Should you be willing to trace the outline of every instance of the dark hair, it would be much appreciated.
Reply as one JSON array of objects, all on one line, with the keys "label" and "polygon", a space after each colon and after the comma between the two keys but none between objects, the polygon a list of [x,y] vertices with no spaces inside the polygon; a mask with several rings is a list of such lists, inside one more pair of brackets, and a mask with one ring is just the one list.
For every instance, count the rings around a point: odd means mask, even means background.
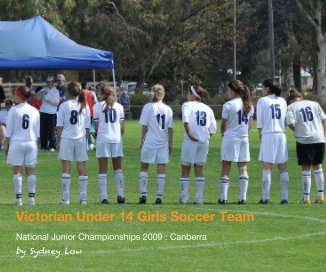
[{"label": "dark hair", "polygon": [[78,97],[78,102],[81,106],[80,105],[80,109],[79,113],[81,113],[86,106],[86,100],[84,92],[82,92],[81,85],[80,83],[76,81],[73,81],[68,84],[68,94],[72,96],[73,97]]},{"label": "dark hair", "polygon": [[[198,94],[199,95],[201,99],[207,99],[209,96],[208,91],[201,86],[199,85],[192,85],[192,86]],[[190,91],[192,94],[191,90]]]},{"label": "dark hair", "polygon": [[264,80],[262,84],[263,84],[263,86],[268,88],[270,89],[269,93],[271,94],[275,94],[276,96],[280,96],[282,91],[282,89],[279,85],[275,85],[273,80],[271,79],[268,79]]},{"label": "dark hair", "polygon": [[5,105],[11,105],[12,107],[13,103],[13,100],[12,99],[9,99],[5,100]]},{"label": "dark hair", "polygon": [[288,92],[287,103],[288,105],[292,103],[295,100],[299,100],[303,99],[303,95],[295,88],[290,88]]},{"label": "dark hair", "polygon": [[87,89],[88,83],[86,82],[82,82],[81,85],[82,89],[85,90]]},{"label": "dark hair", "polygon": [[32,94],[30,90],[27,86],[21,86],[17,87],[17,88],[22,95],[22,96],[26,98],[26,101],[30,96],[31,98]]},{"label": "dark hair", "polygon": [[116,100],[115,96],[115,92],[112,86],[105,84],[104,86],[100,88],[99,92],[103,97],[102,101],[104,101],[106,102],[105,109],[106,111],[108,108],[112,108]]},{"label": "dark hair", "polygon": [[246,116],[249,113],[252,107],[252,103],[249,89],[242,81],[238,80],[233,80],[229,82],[228,87],[240,96],[242,100],[243,104],[243,112]]}]

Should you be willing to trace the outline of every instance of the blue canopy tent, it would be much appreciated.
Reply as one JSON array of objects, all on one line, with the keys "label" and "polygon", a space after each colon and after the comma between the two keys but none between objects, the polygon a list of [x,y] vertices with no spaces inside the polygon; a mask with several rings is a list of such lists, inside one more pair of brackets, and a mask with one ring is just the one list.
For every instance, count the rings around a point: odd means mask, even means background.
[{"label": "blue canopy tent", "polygon": [[115,87],[115,78],[113,56],[112,52],[108,51],[100,50],[80,45],[70,39],[60,32],[39,15],[31,19],[19,21],[0,21],[0,35],[1,39],[0,48],[0,69],[59,69],[73,70],[94,69],[111,69],[112,71],[114,85]]}]

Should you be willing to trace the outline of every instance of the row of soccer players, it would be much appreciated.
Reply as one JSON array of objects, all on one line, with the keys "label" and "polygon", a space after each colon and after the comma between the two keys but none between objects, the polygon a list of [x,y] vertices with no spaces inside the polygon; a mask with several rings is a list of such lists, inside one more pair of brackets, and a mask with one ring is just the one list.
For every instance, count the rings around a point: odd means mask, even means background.
[{"label": "row of soccer players", "polygon": [[[291,90],[288,99],[291,104],[288,108],[285,100],[280,97],[281,89],[270,80],[264,80],[263,85],[263,97],[257,102],[257,125],[261,142],[259,158],[263,163],[262,192],[261,204],[268,204],[271,181],[271,171],[273,164],[277,164],[280,171],[282,189],[281,204],[288,204],[288,191],[289,177],[286,167],[288,156],[286,136],[286,123],[295,131],[297,143],[297,154],[299,163],[302,167],[302,180],[304,197],[301,203],[310,204],[311,168],[313,168],[317,187],[316,201],[320,203],[324,202],[324,178],[321,166],[324,154],[326,123],[326,116],[318,103],[304,99],[297,90]],[[248,132],[251,127],[254,111],[249,89],[240,80],[233,80],[228,85],[229,101],[223,105],[221,126],[222,140],[221,152],[222,168],[220,180],[220,194],[219,204],[227,204],[230,168],[233,161],[238,164],[240,189],[239,204],[246,204],[248,182],[247,163],[250,159],[248,136]],[[62,195],[61,204],[68,205],[70,201],[71,162],[76,161],[80,185],[80,204],[86,204],[87,198],[88,177],[86,170],[86,162],[88,158],[85,141],[90,125],[89,110],[79,82],[72,82],[68,85],[67,100],[60,106],[57,116],[57,147],[63,168],[62,177]],[[203,171],[209,148],[209,139],[216,131],[216,121],[212,110],[201,101],[209,95],[202,86],[192,85],[187,95],[188,102],[182,104],[182,119],[184,126],[184,138],[181,155],[182,172],[180,180],[181,186],[180,202],[184,204],[188,202],[188,196],[191,166],[193,165],[196,177],[196,194],[194,203],[202,205],[205,181]],[[34,205],[36,185],[35,166],[37,162],[37,139],[39,135],[39,112],[25,102],[31,94],[27,87],[22,86],[16,89],[15,98],[16,106],[9,111],[4,149],[7,156],[7,163],[13,165],[14,175],[13,179],[17,205],[22,205],[22,181],[23,167],[26,168],[28,183],[29,203]],[[165,94],[163,86],[155,84],[153,101],[144,106],[140,120],[142,126],[141,169],[139,174],[140,204],[147,203],[147,175],[149,164],[157,163],[157,183],[156,204],[161,204],[166,177],[165,170],[172,148],[173,114],[171,108],[162,102]],[[121,163],[123,155],[122,137],[124,130],[124,111],[122,106],[115,101],[115,90],[109,86],[104,86],[99,92],[100,102],[94,106],[94,120],[97,133],[96,154],[99,165],[98,181],[103,205],[108,203],[107,188],[107,170],[108,158],[112,158],[117,190],[117,203],[124,203],[124,179]]]}]

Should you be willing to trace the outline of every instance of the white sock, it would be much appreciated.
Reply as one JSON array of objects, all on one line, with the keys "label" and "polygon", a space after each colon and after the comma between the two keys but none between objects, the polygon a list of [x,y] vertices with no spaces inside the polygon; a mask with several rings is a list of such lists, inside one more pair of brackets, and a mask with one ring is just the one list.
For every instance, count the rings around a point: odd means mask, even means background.
[{"label": "white sock", "polygon": [[107,190],[107,174],[98,174],[98,182],[101,195],[101,200],[108,199]]},{"label": "white sock", "polygon": [[87,196],[88,180],[88,176],[79,176],[80,188],[80,201],[85,201],[87,200]]},{"label": "white sock", "polygon": [[222,176],[224,177],[220,177],[220,200],[227,200],[228,191],[229,183],[229,177],[227,176]]},{"label": "white sock", "polygon": [[17,198],[21,197],[22,193],[22,176],[21,174],[17,174],[13,176],[14,186],[15,193]]},{"label": "white sock", "polygon": [[70,174],[63,173],[62,176],[62,189],[63,193],[62,200],[67,201],[69,201],[70,197],[70,176],[71,178]]},{"label": "white sock", "polygon": [[205,182],[205,178],[203,177],[196,177],[196,202],[199,204],[203,203],[203,197]]},{"label": "white sock", "polygon": [[139,177],[139,184],[140,196],[146,196],[147,194],[147,180],[148,176],[147,172],[140,172]]},{"label": "white sock", "polygon": [[182,203],[187,203],[188,199],[188,195],[190,182],[190,178],[182,178],[181,176],[180,180],[181,188],[181,199],[180,199]]},{"label": "white sock", "polygon": [[117,196],[125,197],[124,196],[124,178],[123,171],[120,169],[115,171],[115,179],[117,192]]},{"label": "white sock", "polygon": [[162,199],[163,195],[163,192],[166,181],[166,175],[164,174],[158,174],[157,177],[157,189],[156,198]]},{"label": "white sock", "polygon": [[28,178],[28,193],[31,194],[35,194],[36,190],[36,177],[35,173],[33,174],[28,175],[27,180]]},{"label": "white sock", "polygon": [[247,190],[248,189],[249,177],[246,175],[240,175],[239,179],[240,187],[240,193],[239,200],[246,200]]},{"label": "white sock", "polygon": [[288,200],[288,195],[289,179],[289,175],[287,170],[283,171],[280,172],[281,185],[282,191],[281,200]]},{"label": "white sock", "polygon": [[262,182],[262,186],[263,200],[265,200],[269,199],[270,195],[271,177],[271,171],[266,169],[264,169],[263,172]]},{"label": "white sock", "polygon": [[324,195],[324,176],[323,169],[318,169],[320,170],[315,170],[314,173],[316,184],[317,192],[317,196],[319,197],[323,197]]},{"label": "white sock", "polygon": [[311,171],[302,171],[302,182],[304,198],[304,201],[306,201],[310,199],[311,182]]}]

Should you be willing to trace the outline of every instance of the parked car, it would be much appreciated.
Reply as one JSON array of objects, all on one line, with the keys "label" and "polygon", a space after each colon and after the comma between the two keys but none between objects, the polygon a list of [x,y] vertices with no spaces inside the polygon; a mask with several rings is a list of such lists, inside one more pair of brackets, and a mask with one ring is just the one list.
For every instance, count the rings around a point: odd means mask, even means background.
[{"label": "parked car", "polygon": [[[131,95],[135,94],[137,83],[138,82],[130,82],[124,81],[120,86],[121,91],[125,91],[129,94],[127,95]],[[153,96],[154,94],[150,87],[147,83],[144,83],[143,88],[143,94],[149,96]]]}]

